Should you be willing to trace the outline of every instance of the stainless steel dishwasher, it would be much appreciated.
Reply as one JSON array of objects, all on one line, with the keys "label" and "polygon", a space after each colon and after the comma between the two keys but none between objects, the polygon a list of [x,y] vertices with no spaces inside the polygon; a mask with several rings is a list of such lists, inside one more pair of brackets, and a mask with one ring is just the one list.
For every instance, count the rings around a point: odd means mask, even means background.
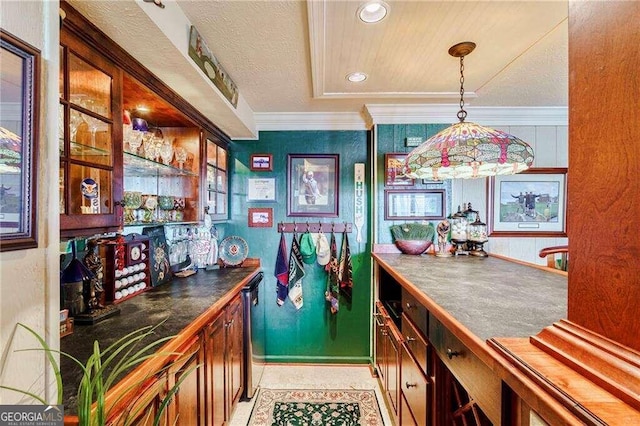
[{"label": "stainless steel dishwasher", "polygon": [[243,307],[245,316],[244,327],[244,388],[242,400],[250,400],[256,392],[263,373],[265,362],[265,348],[266,344],[265,321],[265,307],[261,282],[263,281],[264,272],[259,272],[242,290]]}]

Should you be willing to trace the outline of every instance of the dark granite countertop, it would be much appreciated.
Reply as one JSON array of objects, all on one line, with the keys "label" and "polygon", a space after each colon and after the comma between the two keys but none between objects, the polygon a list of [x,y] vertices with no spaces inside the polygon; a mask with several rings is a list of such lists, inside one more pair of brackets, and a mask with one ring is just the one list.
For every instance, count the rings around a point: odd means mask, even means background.
[{"label": "dark granite countertop", "polygon": [[537,334],[545,327],[567,316],[567,277],[555,273],[494,257],[483,258],[468,256],[441,258],[429,255],[414,256],[401,254],[373,254],[380,265],[414,287],[431,310],[441,314],[446,313],[476,337],[484,341],[492,337],[527,337]]},{"label": "dark granite countertop", "polygon": [[[75,325],[73,334],[62,338],[60,344],[62,351],[75,357],[85,364],[92,351],[94,341],[99,341],[101,351],[127,334],[146,326],[155,326],[164,321],[156,330],[149,342],[163,337],[176,335],[231,292],[236,293],[240,283],[247,280],[259,271],[259,267],[221,269],[211,271],[199,270],[196,274],[186,278],[175,278],[171,281],[116,305],[122,310],[120,314],[93,325]],[[61,368],[63,380],[65,414],[74,414],[76,410],[76,395],[82,372],[78,366],[65,357],[61,357]]]}]

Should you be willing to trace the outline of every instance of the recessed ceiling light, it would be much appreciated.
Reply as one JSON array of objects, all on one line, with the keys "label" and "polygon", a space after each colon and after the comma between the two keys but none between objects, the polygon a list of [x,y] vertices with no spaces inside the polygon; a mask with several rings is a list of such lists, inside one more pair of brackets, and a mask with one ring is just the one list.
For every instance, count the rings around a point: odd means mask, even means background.
[{"label": "recessed ceiling light", "polygon": [[379,0],[375,0],[363,4],[359,7],[357,12],[358,16],[363,22],[370,23],[375,23],[380,21],[388,15],[389,11],[389,6],[384,2]]},{"label": "recessed ceiling light", "polygon": [[346,77],[347,80],[351,82],[361,82],[367,79],[368,76],[364,73],[362,72],[355,72],[348,74]]}]

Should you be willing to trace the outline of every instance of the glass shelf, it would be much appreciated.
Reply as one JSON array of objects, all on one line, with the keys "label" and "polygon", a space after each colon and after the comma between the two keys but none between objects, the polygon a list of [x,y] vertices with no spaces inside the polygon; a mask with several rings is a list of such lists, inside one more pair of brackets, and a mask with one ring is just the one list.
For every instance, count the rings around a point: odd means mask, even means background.
[{"label": "glass shelf", "polygon": [[[71,141],[70,146],[70,156],[77,157],[98,156],[103,157],[111,155],[111,152],[105,150]],[[60,140],[62,147],[63,140]]]},{"label": "glass shelf", "polygon": [[123,227],[132,227],[147,226],[170,225],[189,225],[194,224],[199,222],[197,221],[166,221],[162,222],[158,221],[147,222],[143,222],[135,221],[137,222],[125,223]]},{"label": "glass shelf", "polygon": [[124,154],[124,172],[125,176],[147,176],[151,175],[170,176],[178,176],[197,177],[198,174],[184,169],[180,169],[176,167],[156,162],[125,151]]}]

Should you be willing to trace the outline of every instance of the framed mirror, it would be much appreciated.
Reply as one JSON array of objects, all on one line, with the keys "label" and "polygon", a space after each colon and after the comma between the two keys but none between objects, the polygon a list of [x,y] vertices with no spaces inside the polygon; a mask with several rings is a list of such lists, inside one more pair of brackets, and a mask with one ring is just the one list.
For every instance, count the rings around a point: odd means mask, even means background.
[{"label": "framed mirror", "polygon": [[0,91],[0,251],[6,251],[37,247],[36,210],[36,176],[39,105],[40,51],[3,30],[2,29],[1,34]]}]

